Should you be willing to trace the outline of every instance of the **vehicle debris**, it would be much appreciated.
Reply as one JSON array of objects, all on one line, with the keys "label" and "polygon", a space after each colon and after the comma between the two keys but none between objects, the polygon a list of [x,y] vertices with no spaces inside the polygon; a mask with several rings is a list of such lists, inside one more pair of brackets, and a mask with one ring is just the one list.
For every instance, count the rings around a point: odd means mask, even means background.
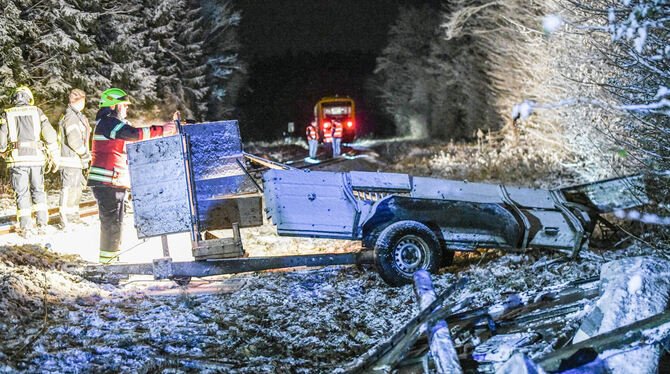
[{"label": "vehicle debris", "polygon": [[[457,374],[462,373],[462,369],[458,360],[458,356],[453,344],[449,329],[446,320],[442,319],[432,322],[426,322],[425,329],[428,339],[430,350],[436,369],[439,374]],[[419,302],[420,309],[424,309],[428,307],[435,301],[436,297],[431,278],[429,273],[424,270],[419,270],[414,275],[414,289],[415,295]]]},{"label": "vehicle debris", "polygon": [[439,267],[450,263],[455,251],[475,251],[482,248],[491,248],[520,252],[533,248],[549,249],[562,251],[575,258],[581,249],[586,248],[597,221],[604,219],[599,214],[650,202],[643,188],[619,189],[625,185],[641,186],[641,176],[626,177],[554,190],[545,190],[411,176],[406,174],[363,172],[312,172],[281,170],[269,170],[263,174],[264,192],[267,216],[276,226],[279,235],[361,240],[364,247],[375,249],[377,269],[384,280],[393,285],[410,283],[414,272],[420,268],[434,273]]},{"label": "vehicle debris", "polygon": [[[565,373],[578,369],[583,373],[609,372],[633,372],[656,373],[662,348],[670,339],[670,312],[665,310],[668,299],[668,282],[663,270],[668,268],[666,260],[655,257],[644,256],[621,259],[604,264],[600,277],[577,280],[534,294],[514,294],[502,303],[454,312],[458,308],[438,306],[428,319],[429,323],[444,318],[449,327],[452,346],[457,354],[454,364],[459,368],[451,368],[451,372],[457,372],[462,368],[466,372],[499,373]],[[417,333],[412,328],[416,318],[398,329],[392,339],[371,350],[352,364],[361,366],[361,361],[368,360],[379,352],[395,352],[400,359],[381,361],[366,366],[370,369],[349,372],[379,372],[384,371],[412,372],[412,368],[429,367],[440,372],[441,360],[446,356],[435,356],[429,329],[426,337],[411,335]],[[600,331],[585,328],[593,325],[594,315],[605,314],[596,310],[606,302],[607,316],[600,319],[620,322],[616,328]],[[649,311],[637,312],[647,304],[641,299],[648,300],[653,305]],[[636,278],[642,273],[647,275],[640,283]],[[644,295],[639,291],[646,287]]]}]

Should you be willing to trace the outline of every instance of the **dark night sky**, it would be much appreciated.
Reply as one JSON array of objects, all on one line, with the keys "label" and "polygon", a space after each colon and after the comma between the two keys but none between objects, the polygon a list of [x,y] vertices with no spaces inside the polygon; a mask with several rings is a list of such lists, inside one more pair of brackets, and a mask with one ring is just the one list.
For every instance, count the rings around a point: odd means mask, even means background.
[{"label": "dark night sky", "polygon": [[313,116],[313,107],[320,98],[337,94],[350,97],[356,101],[356,119],[359,136],[373,132],[377,134],[390,134],[393,130],[391,119],[382,109],[377,95],[366,87],[366,83],[373,74],[376,58],[387,44],[388,30],[395,20],[401,5],[435,4],[437,10],[442,0],[336,0],[233,0],[236,8],[241,11],[240,40],[242,44],[242,55],[249,64],[249,81],[238,102],[240,123],[243,137],[261,139],[278,137],[286,127],[286,123],[295,121],[300,134]]},{"label": "dark night sky", "polygon": [[262,0],[235,0],[236,7],[242,11],[241,38],[245,48],[249,55],[263,57],[282,54],[288,51],[296,52],[309,51],[316,53],[323,52],[344,52],[348,50],[379,51],[385,46],[388,28],[395,18],[400,0],[278,0],[274,1]]}]

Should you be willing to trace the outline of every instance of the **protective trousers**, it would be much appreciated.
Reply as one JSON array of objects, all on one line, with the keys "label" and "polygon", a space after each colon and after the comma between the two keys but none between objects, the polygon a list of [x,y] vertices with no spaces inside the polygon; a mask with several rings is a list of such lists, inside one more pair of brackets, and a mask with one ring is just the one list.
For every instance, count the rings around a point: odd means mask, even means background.
[{"label": "protective trousers", "polygon": [[62,187],[60,197],[59,207],[61,218],[61,223],[66,224],[68,220],[70,220],[78,218],[79,206],[83,189],[86,184],[86,180],[83,174],[83,170],[79,168],[65,167],[61,171]]},{"label": "protective trousers", "polygon": [[32,228],[32,221],[31,217],[33,209],[35,212],[38,226],[46,226],[48,219],[48,211],[47,200],[44,185],[44,166],[23,166],[21,167],[9,167],[12,188],[14,189],[17,208],[17,218],[19,222],[21,230],[27,230]]},{"label": "protective trousers", "polygon": [[341,141],[342,139],[338,137],[333,137],[332,142],[333,153],[333,157],[338,157],[341,153]]},{"label": "protective trousers", "polygon": [[101,226],[100,241],[100,254],[99,259],[100,263],[108,263],[118,261],[118,256],[120,248],[123,218],[125,209],[124,202],[126,196],[127,190],[123,188],[108,186],[92,186],[91,189],[97,201]]},{"label": "protective trousers", "polygon": [[309,139],[311,140],[308,140],[309,152],[309,157],[312,158],[316,158],[317,151],[318,147],[318,140],[313,139]]}]

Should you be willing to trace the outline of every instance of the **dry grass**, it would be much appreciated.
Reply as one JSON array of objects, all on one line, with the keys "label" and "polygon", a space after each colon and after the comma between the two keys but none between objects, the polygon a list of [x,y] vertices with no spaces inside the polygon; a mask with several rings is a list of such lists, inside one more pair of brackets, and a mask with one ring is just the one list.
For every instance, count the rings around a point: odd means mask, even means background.
[{"label": "dry grass", "polygon": [[405,141],[394,143],[379,144],[373,147],[389,166],[384,171],[406,173],[416,176],[423,176],[477,182],[498,183],[519,186],[546,188],[581,182],[580,177],[563,164],[564,160],[561,155],[548,148],[539,147],[533,143],[533,138],[522,132],[514,132],[509,127],[497,132],[490,132],[478,143],[464,143],[425,141]]}]

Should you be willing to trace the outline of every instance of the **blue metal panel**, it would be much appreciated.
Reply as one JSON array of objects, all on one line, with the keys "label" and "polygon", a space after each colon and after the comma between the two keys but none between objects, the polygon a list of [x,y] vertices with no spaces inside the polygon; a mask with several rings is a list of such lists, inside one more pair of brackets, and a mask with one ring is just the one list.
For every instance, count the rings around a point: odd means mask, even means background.
[{"label": "blue metal panel", "polygon": [[242,145],[237,121],[222,121],[220,122],[210,122],[187,125],[183,126],[183,132],[190,137],[190,145],[192,154],[193,172],[196,181],[200,180],[220,177],[232,175],[239,175],[243,173],[235,163],[235,158],[242,158]]},{"label": "blue metal panel", "polygon": [[220,121],[185,125],[182,131],[190,137],[190,143],[192,167],[195,185],[200,230],[209,230],[230,228],[232,222],[243,223],[242,227],[262,225],[262,217],[258,214],[244,214],[245,218],[239,215],[247,209],[237,210],[238,202],[227,200],[238,194],[255,192],[255,187],[245,174],[236,161],[243,161],[243,149],[237,121]]},{"label": "blue metal panel", "polygon": [[180,232],[186,232],[190,230],[190,222],[189,203],[182,142],[182,136],[177,135],[168,137],[127,144],[135,225],[138,237],[142,238]]},{"label": "blue metal panel", "polygon": [[309,172],[302,171],[268,170],[263,176],[267,215],[277,226],[277,232],[281,235],[292,235],[331,238],[354,239],[358,228],[357,223],[358,212],[356,201],[345,193],[352,188],[347,184],[346,173],[324,172],[313,171]]}]

